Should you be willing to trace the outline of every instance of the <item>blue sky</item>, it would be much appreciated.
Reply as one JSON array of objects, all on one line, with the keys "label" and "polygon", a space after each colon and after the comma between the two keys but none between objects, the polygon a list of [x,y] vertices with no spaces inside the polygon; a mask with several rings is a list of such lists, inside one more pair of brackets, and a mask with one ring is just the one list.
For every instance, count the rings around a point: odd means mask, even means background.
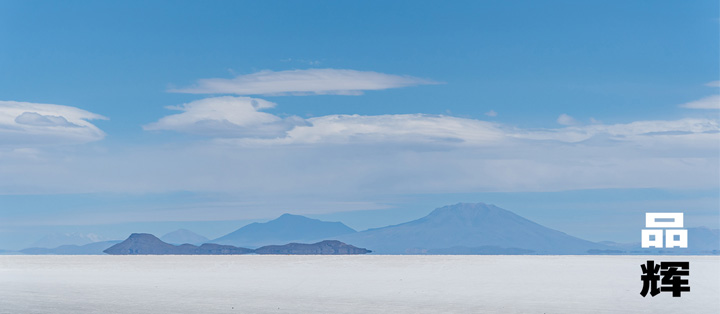
[{"label": "blue sky", "polygon": [[103,232],[110,238],[136,230],[161,233],[176,227],[190,227],[209,235],[230,231],[249,221],[268,219],[287,212],[341,220],[360,229],[416,218],[438,206],[461,201],[490,202],[563,231],[593,240],[633,240],[638,228],[631,224],[609,233],[608,227],[648,210],[687,211],[689,223],[718,228],[718,79],[718,5],[716,1],[671,2],[577,1],[360,2],[338,1],[187,2],[5,1],[0,3],[0,185],[0,249],[24,245],[48,232]]}]

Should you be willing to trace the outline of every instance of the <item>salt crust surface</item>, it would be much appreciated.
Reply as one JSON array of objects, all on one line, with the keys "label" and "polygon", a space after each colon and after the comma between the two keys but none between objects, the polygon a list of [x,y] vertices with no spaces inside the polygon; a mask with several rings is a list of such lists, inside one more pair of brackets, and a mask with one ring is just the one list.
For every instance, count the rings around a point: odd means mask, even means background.
[{"label": "salt crust surface", "polygon": [[[720,313],[720,257],[714,256],[385,256],[381,255],[337,256],[238,255],[234,256],[0,256],[0,313],[455,313]],[[678,299],[664,292],[654,298],[641,296],[640,266],[647,260],[664,261],[690,261],[690,291]]]}]

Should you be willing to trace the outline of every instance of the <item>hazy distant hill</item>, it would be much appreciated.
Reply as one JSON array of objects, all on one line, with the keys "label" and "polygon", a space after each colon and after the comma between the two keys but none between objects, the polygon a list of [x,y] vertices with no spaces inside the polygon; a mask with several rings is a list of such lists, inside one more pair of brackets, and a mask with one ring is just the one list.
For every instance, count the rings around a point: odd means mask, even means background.
[{"label": "hazy distant hill", "polygon": [[713,250],[717,253],[720,249],[720,229],[711,229],[704,227],[699,227],[695,228],[688,228],[688,249],[692,250],[703,251],[713,251]]},{"label": "hazy distant hill", "polygon": [[[720,229],[711,229],[704,227],[695,227],[693,228],[686,228],[688,232],[688,248],[642,248],[640,241],[632,243],[620,243],[609,241],[604,241],[600,243],[624,254],[711,254],[715,255],[720,254]],[[591,253],[604,254],[608,252],[601,251]],[[638,240],[640,240],[639,236],[638,234]]]},{"label": "hazy distant hill", "polygon": [[371,252],[365,249],[359,248],[337,241],[330,240],[312,244],[291,243],[284,245],[273,245],[261,247],[256,250],[227,245],[213,244],[208,243],[197,246],[189,244],[178,245],[174,245],[166,243],[151,234],[142,234],[136,233],[131,235],[128,239],[109,248],[103,252],[113,255],[212,255],[245,254],[255,253],[260,254],[321,254],[326,255],[349,254],[363,254]]},{"label": "hazy distant hill", "polygon": [[447,252],[447,254],[458,254],[449,249],[456,247],[465,247],[465,252],[470,252],[473,248],[488,251],[488,247],[494,247],[501,252],[529,252],[521,250],[529,250],[537,254],[586,254],[589,249],[607,249],[603,245],[580,239],[540,225],[506,210],[493,205],[462,203],[439,208],[422,218],[402,224],[368,230],[335,238],[341,241],[368,248],[379,254],[412,254],[434,252]]},{"label": "hazy distant hill", "polygon": [[38,248],[36,247],[20,250],[22,253],[30,255],[43,255],[47,254],[64,255],[96,255],[103,254],[104,250],[122,241],[103,241],[99,242],[96,242],[80,246],[76,245],[64,245],[54,248]]},{"label": "hazy distant hill", "polygon": [[179,229],[172,232],[166,234],[159,238],[163,241],[172,244],[183,244],[187,243],[192,244],[198,244],[205,243],[209,241],[209,239],[203,236],[193,232],[186,229]]},{"label": "hazy distant hill", "polygon": [[355,230],[340,222],[328,222],[297,215],[284,214],[278,218],[265,223],[252,223],[222,237],[215,239],[209,242],[254,248],[262,246],[281,243],[302,242],[310,242],[315,240],[330,239],[334,239],[336,236],[355,233]]},{"label": "hazy distant hill", "polygon": [[46,235],[42,238],[30,245],[35,248],[55,248],[59,246],[68,245],[73,245],[80,246],[94,242],[98,242],[102,240],[99,236],[91,233],[87,234],[77,233],[55,233]]}]

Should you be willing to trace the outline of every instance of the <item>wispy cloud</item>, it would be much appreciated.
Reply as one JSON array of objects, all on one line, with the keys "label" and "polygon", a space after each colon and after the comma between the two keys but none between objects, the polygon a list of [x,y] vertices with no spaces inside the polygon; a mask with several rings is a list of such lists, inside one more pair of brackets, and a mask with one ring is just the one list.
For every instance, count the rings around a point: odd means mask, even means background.
[{"label": "wispy cloud", "polygon": [[[713,141],[720,139],[720,127],[717,120],[707,119],[696,119],[686,118],[677,120],[635,121],[630,123],[609,125],[600,123],[583,126],[575,126],[553,129],[534,129],[530,130],[516,129],[508,136],[524,139],[542,141],[554,141],[568,143],[578,143],[591,141],[597,139],[602,140],[595,145],[607,145],[606,140],[616,144],[620,142],[631,142],[637,145],[650,145],[660,140],[674,140],[676,145],[692,145],[709,148],[713,147]],[[586,146],[592,146],[594,143],[585,143]]]},{"label": "wispy cloud", "polygon": [[324,94],[345,95],[360,95],[363,91],[374,90],[380,90],[418,85],[433,84],[439,84],[435,81],[409,76],[387,74],[369,71],[361,71],[341,69],[308,69],[306,70],[270,71],[262,71],[245,75],[240,75],[231,79],[217,78],[201,79],[193,86],[169,90],[170,92],[200,94],[266,95],[320,95]]},{"label": "wispy cloud", "polygon": [[470,143],[480,145],[496,142],[502,140],[505,134],[499,124],[478,120],[439,115],[415,114],[398,114],[394,115],[377,115],[373,116],[353,115],[329,115],[307,119],[307,125],[298,126],[287,132],[287,136],[273,139],[243,139],[238,142],[244,143],[271,144],[382,144],[386,143],[407,144],[449,144]]},{"label": "wispy cloud", "polygon": [[166,130],[204,135],[243,145],[344,144],[380,144],[391,143],[407,145],[436,145],[484,146],[503,145],[515,140],[532,141],[552,141],[564,143],[577,143],[600,139],[621,142],[635,142],[639,145],[665,140],[687,141],[691,139],[698,145],[706,144],[705,140],[719,137],[718,121],[711,119],[694,119],[639,121],[623,124],[604,124],[598,121],[588,125],[581,125],[573,118],[563,113],[557,120],[565,127],[525,129],[482,120],[441,115],[416,114],[362,115],[329,115],[305,119],[295,116],[285,118],[261,111],[275,107],[274,103],[257,98],[225,96],[204,99],[168,108],[184,112],[164,117],[144,127],[147,130]]},{"label": "wispy cloud", "polygon": [[286,132],[296,126],[305,124],[305,120],[294,116],[283,118],[259,111],[275,107],[275,103],[256,98],[224,96],[198,100],[178,106],[167,107],[168,109],[182,111],[181,113],[163,117],[158,121],[144,126],[144,130],[167,130],[205,135],[217,137],[282,137]]},{"label": "wispy cloud", "polygon": [[35,112],[25,112],[15,118],[15,122],[19,124],[29,125],[34,126],[46,126],[69,127],[78,127],[78,125],[69,122],[65,117],[61,116],[49,115],[45,115],[39,114]]},{"label": "wispy cloud", "polygon": [[694,109],[720,109],[720,95],[713,95],[694,101],[690,102],[680,105],[680,107]]},{"label": "wispy cloud", "polygon": [[522,145],[530,147],[546,142],[567,143],[582,143],[587,146],[608,145],[612,143],[627,142],[640,146],[650,147],[663,142],[677,146],[692,146],[712,148],[714,141],[720,139],[720,128],[717,121],[708,119],[684,119],[668,121],[637,121],[625,124],[575,126],[541,129],[524,129],[480,120],[437,115],[413,114],[395,115],[364,116],[358,115],[331,115],[308,119],[306,125],[298,126],[288,131],[286,136],[274,138],[244,138],[230,139],[224,141],[247,145],[332,144],[371,144],[382,145],[388,143],[408,145],[434,145],[438,144],[462,147],[506,147],[510,145]]},{"label": "wispy cloud", "polygon": [[558,117],[556,121],[560,124],[563,125],[574,125],[579,123],[572,117],[568,115],[563,113]]},{"label": "wispy cloud", "polygon": [[720,87],[720,81],[712,81],[710,82],[709,82],[703,85],[710,87]]},{"label": "wispy cloud", "polygon": [[491,117],[495,117],[499,114],[493,110],[491,110],[487,112],[486,111],[485,115]]},{"label": "wispy cloud", "polygon": [[87,120],[106,119],[105,117],[71,106],[11,101],[0,101],[0,144],[21,145],[66,144],[91,142],[104,138],[105,133]]},{"label": "wispy cloud", "polygon": [[275,107],[274,103],[262,99],[246,97],[223,96],[203,99],[178,106],[172,106],[167,108],[183,112],[164,117],[153,123],[144,126],[145,131],[162,130],[199,134],[219,138],[236,138],[245,143],[266,144],[302,144],[389,143],[448,143],[469,142],[478,144],[498,140],[503,134],[498,124],[485,121],[440,115],[414,114],[379,115],[372,116],[356,115],[329,115],[305,119],[296,116],[282,117],[261,111]]}]

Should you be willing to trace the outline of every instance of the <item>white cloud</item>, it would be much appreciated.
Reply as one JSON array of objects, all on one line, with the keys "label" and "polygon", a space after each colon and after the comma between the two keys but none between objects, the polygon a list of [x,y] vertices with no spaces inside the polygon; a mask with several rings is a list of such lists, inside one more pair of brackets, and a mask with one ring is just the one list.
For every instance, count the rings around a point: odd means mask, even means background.
[{"label": "white cloud", "polygon": [[413,114],[365,116],[359,115],[330,115],[307,119],[308,125],[298,126],[287,132],[287,136],[273,139],[239,139],[235,143],[254,144],[382,144],[386,143],[405,144],[448,144],[452,145],[462,143],[480,145],[500,142],[506,136],[498,124],[484,121],[439,115]]},{"label": "white cloud", "polygon": [[144,130],[167,130],[221,137],[276,137],[283,136],[285,132],[298,125],[302,125],[306,122],[298,117],[282,118],[268,113],[260,112],[259,110],[273,108],[275,104],[265,100],[246,97],[236,97],[227,96],[223,97],[206,98],[177,106],[166,107],[169,109],[183,111],[181,113],[163,117],[158,121],[144,126]]},{"label": "white cloud", "polygon": [[463,142],[481,144],[500,140],[504,135],[498,124],[484,121],[439,115],[409,114],[366,116],[358,115],[330,115],[305,119],[295,116],[285,118],[259,111],[275,107],[274,103],[255,98],[225,96],[202,99],[178,106],[167,107],[170,109],[183,111],[182,113],[166,116],[155,122],[144,126],[144,130],[166,130],[205,135],[220,138],[231,138],[240,139],[235,143],[254,144],[328,144],[367,143],[371,144],[388,143],[446,143],[453,144]]},{"label": "white cloud", "polygon": [[[143,127],[147,130],[167,130],[197,134],[226,139],[220,141],[245,145],[304,145],[345,144],[382,145],[386,144],[419,146],[426,145],[475,146],[506,145],[513,141],[551,141],[563,143],[577,143],[591,141],[633,142],[637,145],[657,145],[661,142],[678,141],[678,145],[702,145],[718,136],[718,121],[710,119],[684,119],[668,121],[637,121],[625,124],[607,125],[597,121],[589,125],[574,125],[558,128],[524,129],[481,120],[440,115],[412,114],[378,115],[373,116],[357,115],[330,115],[304,119],[294,116],[285,118],[259,111],[275,107],[274,103],[255,98],[226,96],[199,100],[179,106],[169,107],[184,112],[166,117]],[[571,117],[562,114],[559,122],[566,123],[577,122]]]},{"label": "white cloud", "polygon": [[486,116],[495,117],[498,115],[497,112],[493,111],[495,110],[491,110],[485,113]]},{"label": "white cloud", "polygon": [[694,109],[720,109],[720,95],[713,95],[694,101],[690,102],[680,105],[680,107]]},{"label": "white cloud", "polygon": [[706,83],[705,86],[712,87],[720,87],[720,81],[713,81]]},{"label": "white cloud", "polygon": [[47,115],[42,115],[35,112],[24,112],[19,116],[15,118],[15,123],[36,126],[48,126],[71,127],[77,127],[77,125],[71,123],[65,118],[61,116]]},{"label": "white cloud", "polygon": [[199,94],[224,94],[247,95],[297,95],[320,94],[351,95],[358,95],[367,90],[378,90],[428,84],[438,84],[433,81],[410,76],[393,75],[369,71],[362,71],[338,69],[306,69],[308,70],[268,71],[262,71],[251,74],[237,76],[232,79],[214,78],[198,80],[194,86],[185,88],[171,89],[171,92]]},{"label": "white cloud", "polygon": [[615,124],[611,125],[595,124],[584,126],[574,126],[556,129],[539,129],[527,130],[517,129],[510,136],[518,138],[534,140],[549,140],[570,143],[576,143],[586,141],[594,138],[601,137],[607,140],[631,142],[644,142],[654,138],[668,137],[686,140],[691,136],[702,137],[717,137],[720,130],[718,121],[709,119],[695,119],[687,118],[678,120],[665,121],[661,120],[655,121],[637,121],[625,124]]},{"label": "white cloud", "polygon": [[87,120],[100,119],[107,119],[102,116],[74,107],[50,104],[45,104],[11,101],[0,101],[0,144],[21,145],[64,144],[82,143],[101,140],[106,134]]},{"label": "white cloud", "polygon": [[220,138],[230,138],[241,139],[235,143],[254,144],[328,144],[367,143],[371,144],[388,143],[442,143],[453,144],[463,142],[482,144],[500,140],[504,135],[498,124],[484,121],[440,115],[408,114],[366,116],[358,115],[330,115],[305,119],[295,116],[285,118],[259,111],[275,107],[274,103],[256,98],[226,96],[202,99],[178,106],[172,106],[167,108],[184,112],[161,118],[156,122],[144,126],[145,130],[165,130],[198,134]]},{"label": "white cloud", "polygon": [[561,124],[562,125],[573,125],[577,124],[577,121],[572,117],[568,115],[563,113],[557,119],[557,123]]}]

